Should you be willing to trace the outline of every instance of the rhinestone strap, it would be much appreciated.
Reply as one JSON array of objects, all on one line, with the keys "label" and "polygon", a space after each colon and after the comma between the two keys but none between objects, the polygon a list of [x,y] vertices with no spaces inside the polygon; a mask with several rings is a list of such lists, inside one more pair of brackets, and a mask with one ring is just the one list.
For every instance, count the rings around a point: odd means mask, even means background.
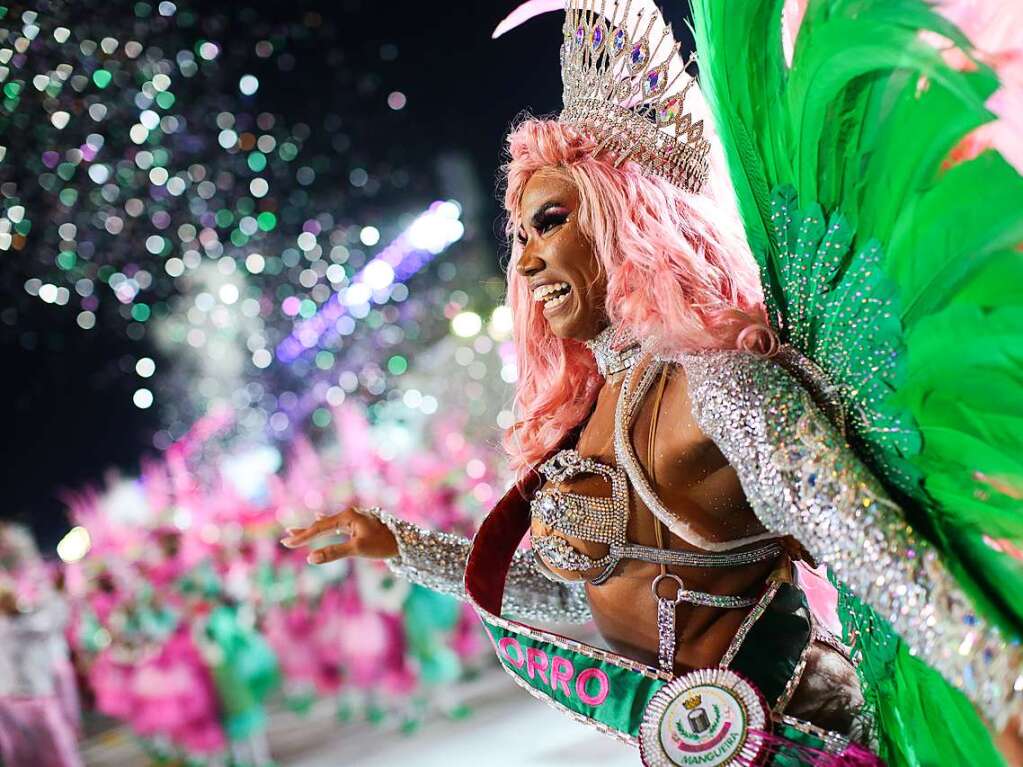
[{"label": "rhinestone strap", "polygon": [[632,368],[623,384],[616,407],[614,444],[618,463],[626,472],[632,487],[653,515],[663,522],[670,531],[691,545],[712,552],[729,551],[752,543],[779,538],[777,533],[770,532],[722,542],[711,541],[700,534],[679,517],[664,506],[649,483],[645,474],[636,457],[628,433],[639,405],[664,363],[660,360],[653,360],[646,368],[638,386],[632,395],[637,368]]},{"label": "rhinestone strap", "polygon": [[593,559],[584,553],[577,550],[565,539],[557,536],[549,535],[547,536],[534,536],[533,541],[533,547],[537,554],[551,566],[565,571],[586,571],[598,568],[606,568],[594,582],[603,582],[620,559],[610,552],[599,559]]},{"label": "rhinestone strap", "polygon": [[636,544],[626,544],[618,553],[621,558],[634,559],[652,563],[681,567],[713,568],[736,567],[776,558],[784,551],[780,544],[774,542],[748,551],[722,554],[664,549]]},{"label": "rhinestone strap", "polygon": [[[651,587],[653,595],[657,603],[657,616],[656,621],[658,633],[658,665],[661,670],[671,673],[674,669],[674,659],[677,639],[676,624],[676,609],[684,589],[682,580],[676,576],[668,574],[663,574],[655,578]],[[678,583],[678,592],[674,600],[661,597],[658,592],[658,586],[662,580],[670,577]]]},{"label": "rhinestone strap", "polygon": [[758,600],[754,598],[750,598],[725,595],[718,595],[690,590],[679,591],[678,599],[681,601],[696,605],[728,609],[736,609],[750,607],[756,604]]},{"label": "rhinestone strap", "polygon": [[[676,608],[679,603],[684,602],[698,605],[722,608],[739,608],[750,607],[757,603],[758,599],[754,599],[730,596],[722,596],[686,589],[683,580],[675,574],[667,573],[656,576],[651,584],[651,590],[657,603],[658,663],[662,671],[673,672],[676,643]],[[658,588],[664,579],[674,580],[678,587],[675,597],[671,599],[660,596]]]}]

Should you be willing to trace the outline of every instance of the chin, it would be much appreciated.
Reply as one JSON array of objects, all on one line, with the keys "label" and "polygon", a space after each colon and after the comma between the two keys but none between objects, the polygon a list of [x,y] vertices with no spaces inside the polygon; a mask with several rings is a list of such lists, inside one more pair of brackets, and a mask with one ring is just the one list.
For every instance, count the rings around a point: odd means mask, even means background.
[{"label": "chin", "polygon": [[571,336],[563,332],[560,326],[554,323],[548,323],[548,326],[554,336],[560,339],[566,339],[571,337]]},{"label": "chin", "polygon": [[548,320],[548,325],[552,333],[557,337],[563,339],[573,339],[576,337],[577,325],[575,318],[571,317],[559,317],[552,320]]},{"label": "chin", "polygon": [[562,339],[573,340],[583,343],[589,339],[589,336],[580,329],[575,327],[556,328],[552,326],[551,329],[555,336]]},{"label": "chin", "polygon": [[589,340],[592,334],[588,335],[586,331],[587,323],[580,321],[578,306],[573,304],[566,314],[547,319],[547,323],[553,335],[561,339],[584,341]]}]

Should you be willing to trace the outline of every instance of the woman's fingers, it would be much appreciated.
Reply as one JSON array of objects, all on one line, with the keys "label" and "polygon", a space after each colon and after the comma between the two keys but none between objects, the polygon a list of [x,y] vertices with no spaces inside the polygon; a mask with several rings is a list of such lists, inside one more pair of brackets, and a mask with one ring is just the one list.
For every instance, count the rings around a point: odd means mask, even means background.
[{"label": "woman's fingers", "polygon": [[321,564],[354,555],[356,552],[355,548],[356,544],[354,540],[350,540],[338,544],[327,546],[311,552],[307,558],[307,561],[312,564]]},{"label": "woman's fingers", "polygon": [[303,528],[287,528],[285,537],[281,539],[281,544],[288,548],[294,548],[308,544],[317,537],[327,534],[352,534],[351,522],[358,513],[354,508],[348,508],[340,512],[328,516],[318,517],[310,526]]},{"label": "woman's fingers", "polygon": [[307,544],[317,537],[330,533],[335,533],[338,527],[333,517],[324,517],[305,528],[289,529],[286,537],[281,540],[281,543],[288,548],[293,548]]}]

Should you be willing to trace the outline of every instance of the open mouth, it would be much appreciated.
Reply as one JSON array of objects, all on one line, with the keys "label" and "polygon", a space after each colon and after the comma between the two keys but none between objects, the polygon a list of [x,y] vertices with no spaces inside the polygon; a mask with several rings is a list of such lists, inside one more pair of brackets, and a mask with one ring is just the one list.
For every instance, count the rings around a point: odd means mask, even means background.
[{"label": "open mouth", "polygon": [[571,290],[571,286],[565,282],[560,282],[539,286],[533,292],[533,300],[542,303],[544,312],[546,313],[560,306],[566,302]]}]

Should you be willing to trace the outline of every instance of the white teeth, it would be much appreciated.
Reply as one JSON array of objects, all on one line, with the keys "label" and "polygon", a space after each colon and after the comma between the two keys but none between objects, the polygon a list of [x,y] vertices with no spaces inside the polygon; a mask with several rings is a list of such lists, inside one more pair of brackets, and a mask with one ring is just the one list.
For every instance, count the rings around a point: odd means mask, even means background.
[{"label": "white teeth", "polygon": [[567,301],[569,293],[566,293],[548,301],[544,305],[544,309],[553,308],[558,306]]},{"label": "white teeth", "polygon": [[[564,282],[552,283],[540,286],[534,289],[533,294],[534,301],[545,301],[547,296],[553,293],[563,290],[567,291],[570,290],[569,284]],[[560,299],[552,299],[552,301],[556,301]],[[565,298],[563,296],[558,298]]]}]

